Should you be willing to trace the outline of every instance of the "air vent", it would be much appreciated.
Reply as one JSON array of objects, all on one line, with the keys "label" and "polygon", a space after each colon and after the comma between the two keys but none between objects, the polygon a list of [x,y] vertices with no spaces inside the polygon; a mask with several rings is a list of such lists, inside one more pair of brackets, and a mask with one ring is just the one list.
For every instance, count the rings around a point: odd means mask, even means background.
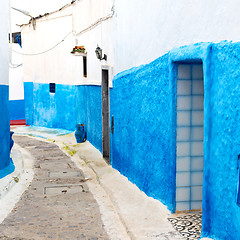
[{"label": "air vent", "polygon": [[50,83],[49,86],[50,93],[55,93],[55,83]]}]

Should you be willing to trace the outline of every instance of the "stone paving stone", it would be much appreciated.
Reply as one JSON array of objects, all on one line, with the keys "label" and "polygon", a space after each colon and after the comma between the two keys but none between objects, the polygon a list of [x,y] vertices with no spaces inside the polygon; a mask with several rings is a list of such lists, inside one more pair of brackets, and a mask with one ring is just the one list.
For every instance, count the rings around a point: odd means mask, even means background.
[{"label": "stone paving stone", "polygon": [[180,234],[182,236],[187,240],[196,240],[200,238],[201,237],[202,219],[202,212],[200,211],[195,211],[197,212],[182,213],[172,214],[168,219],[172,224],[173,226]]},{"label": "stone paving stone", "polygon": [[[34,166],[35,175],[29,189],[27,189],[13,210],[0,226],[0,240],[10,240],[53,239],[59,239],[104,240],[108,240],[109,238],[104,229],[99,210],[99,207],[96,201],[84,181],[84,175],[82,171],[76,167],[69,157],[65,154],[54,144],[41,141],[32,138],[19,136],[14,136],[14,141],[22,147],[29,151],[35,159]],[[61,177],[63,172],[67,172],[70,177]],[[53,189],[57,187],[61,187],[52,194],[50,189]],[[53,173],[51,178],[51,171]]]}]

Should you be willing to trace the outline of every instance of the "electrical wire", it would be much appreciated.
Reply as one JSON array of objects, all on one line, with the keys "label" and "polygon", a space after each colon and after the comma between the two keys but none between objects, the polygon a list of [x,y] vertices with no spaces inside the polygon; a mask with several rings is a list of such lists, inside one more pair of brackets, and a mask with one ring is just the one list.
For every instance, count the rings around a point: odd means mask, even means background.
[{"label": "electrical wire", "polygon": [[[94,23],[92,24],[88,27],[77,33],[73,33],[75,36],[78,35],[82,34],[90,30],[98,25],[102,22],[107,20],[113,17],[115,13],[114,5],[111,10],[112,12],[112,13],[106,16],[99,19]],[[14,50],[11,50],[14,52],[21,55],[28,56],[34,56],[43,54],[48,52],[52,50],[62,43],[72,32],[71,30],[60,42],[59,42],[49,49],[45,51],[37,53],[21,53]],[[73,4],[76,1],[72,1]]]},{"label": "electrical wire", "polygon": [[74,34],[75,36],[80,35],[92,29],[101,23],[111,18],[113,18],[113,17],[115,13],[115,6],[112,6],[112,10],[111,8],[112,13],[104,17],[100,18],[94,23],[89,26],[81,31],[77,33],[75,31]]},{"label": "electrical wire", "polygon": [[62,40],[49,49],[42,52],[36,53],[21,53],[14,50],[11,50],[14,52],[21,55],[28,56],[34,56],[43,54],[48,52],[52,50],[62,43],[72,32],[69,32]]},{"label": "electrical wire", "polygon": [[15,64],[17,65],[10,63],[9,66],[11,68],[17,68],[24,65],[22,64],[24,63],[19,64]]}]

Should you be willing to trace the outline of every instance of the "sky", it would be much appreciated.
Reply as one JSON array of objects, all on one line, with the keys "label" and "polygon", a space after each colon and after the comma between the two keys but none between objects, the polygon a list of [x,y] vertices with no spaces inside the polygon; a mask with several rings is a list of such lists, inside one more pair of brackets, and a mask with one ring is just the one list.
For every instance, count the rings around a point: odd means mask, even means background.
[{"label": "sky", "polygon": [[[31,16],[35,17],[50,12],[54,11],[59,9],[65,5],[71,3],[72,0],[10,0],[11,7],[12,7],[29,12]],[[20,26],[19,28],[16,24],[22,25],[20,24],[28,23],[30,19],[30,17],[26,16],[23,14],[15,10],[11,9],[11,24],[12,32],[16,32],[20,31]]]}]

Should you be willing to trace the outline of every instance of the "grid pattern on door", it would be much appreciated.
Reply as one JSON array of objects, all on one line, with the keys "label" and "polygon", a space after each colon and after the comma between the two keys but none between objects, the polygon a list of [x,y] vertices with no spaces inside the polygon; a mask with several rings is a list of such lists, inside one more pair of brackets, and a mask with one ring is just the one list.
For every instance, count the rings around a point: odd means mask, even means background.
[{"label": "grid pattern on door", "polygon": [[203,172],[203,106],[204,96],[203,77],[202,64],[182,64],[178,66],[177,91],[177,137],[176,182],[176,210],[180,211],[198,209],[202,209],[202,194]]}]

